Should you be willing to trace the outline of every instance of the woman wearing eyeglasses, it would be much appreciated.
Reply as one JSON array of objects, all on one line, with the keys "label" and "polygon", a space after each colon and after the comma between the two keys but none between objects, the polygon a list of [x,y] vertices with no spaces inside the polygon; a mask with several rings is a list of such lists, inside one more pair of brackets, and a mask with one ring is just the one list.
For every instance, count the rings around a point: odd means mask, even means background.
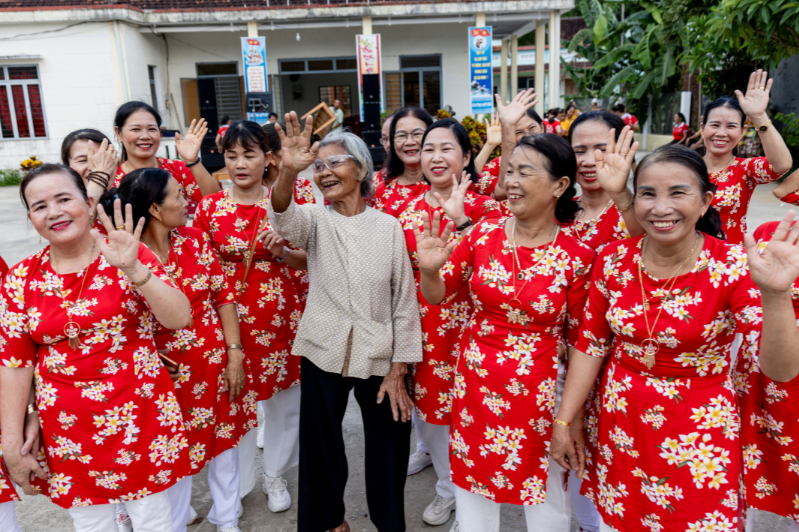
[{"label": "woman wearing eyeglasses", "polygon": [[[422,361],[422,342],[408,340],[422,337],[412,271],[401,227],[396,220],[367,206],[364,201],[371,191],[372,163],[367,145],[355,135],[341,131],[331,132],[321,143],[311,145],[312,117],[307,117],[303,133],[295,112],[286,115],[286,137],[281,136],[283,163],[268,205],[269,219],[279,234],[307,251],[310,286],[307,310],[302,317],[291,354],[302,361],[303,389],[301,398],[298,532],[349,532],[343,497],[348,474],[342,427],[350,391],[354,391],[363,419],[365,442],[365,476],[369,517],[380,532],[405,532],[404,492],[411,426],[409,422],[413,405],[406,391],[405,377],[409,364]],[[293,192],[300,173],[313,163],[314,179],[330,205],[299,205]]]},{"label": "woman wearing eyeglasses", "polygon": [[[292,504],[283,475],[298,463],[300,360],[289,355],[303,308],[301,303],[298,270],[306,269],[305,251],[293,249],[276,234],[266,218],[266,205],[272,190],[263,183],[274,155],[264,130],[254,121],[238,121],[229,128],[222,140],[226,167],[233,182],[232,187],[202,199],[193,226],[206,233],[236,294],[246,373],[255,401],[263,401],[264,417],[264,475],[262,489],[268,497],[268,507],[273,512],[286,511]],[[239,444],[240,467],[242,472],[241,497],[245,496],[254,487],[254,475],[248,473],[254,470],[257,431],[251,429]],[[294,189],[294,197],[297,204],[314,203],[311,185],[307,180],[299,179]],[[251,404],[245,392],[244,404]]]},{"label": "woman wearing eyeglasses", "polygon": [[426,130],[433,122],[432,117],[422,108],[410,106],[403,108],[394,114],[389,127],[388,143],[383,146],[387,148],[384,180],[375,189],[373,204],[376,209],[395,216],[399,213],[396,209],[409,199],[424,192],[423,172],[421,163],[422,139]]}]

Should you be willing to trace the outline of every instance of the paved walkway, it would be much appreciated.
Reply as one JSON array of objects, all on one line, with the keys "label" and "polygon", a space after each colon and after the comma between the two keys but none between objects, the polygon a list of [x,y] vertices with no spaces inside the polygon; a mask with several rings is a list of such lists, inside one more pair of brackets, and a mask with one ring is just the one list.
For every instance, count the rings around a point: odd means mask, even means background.
[{"label": "paved walkway", "polygon": [[[364,452],[363,431],[358,404],[352,398],[344,422],[344,436],[350,467],[350,475],[346,493],[347,517],[354,532],[376,532],[375,528],[368,517],[364,486]],[[18,187],[0,187],[0,253],[10,266],[41,248],[38,235],[27,220],[18,196]],[[43,496],[25,497],[17,506],[18,519],[23,532],[67,532],[73,530],[70,518],[66,511],[56,506]],[[243,501],[245,511],[239,527],[245,532],[290,532],[296,530],[296,504],[283,514],[273,514],[267,509],[265,496],[258,485]],[[406,486],[406,521],[409,532],[433,531],[449,532],[453,519],[439,527],[429,527],[422,522],[421,516],[424,509],[435,496],[435,473],[431,467],[408,479]],[[779,219],[788,208],[771,195],[772,186],[757,187],[750,210],[749,227],[754,228],[766,221]],[[195,476],[193,484],[193,505],[201,517],[210,512],[211,500],[206,478],[208,473],[204,470]],[[502,532],[523,532],[526,528],[523,513],[519,507],[504,505],[502,512]],[[756,518],[755,532],[787,532],[788,521],[772,514],[759,512]],[[296,502],[298,469],[294,468],[286,477],[291,495]],[[188,532],[215,532],[215,527],[204,520],[188,528]],[[257,479],[262,473],[260,449],[257,458]],[[575,521],[571,530],[578,530]]]}]

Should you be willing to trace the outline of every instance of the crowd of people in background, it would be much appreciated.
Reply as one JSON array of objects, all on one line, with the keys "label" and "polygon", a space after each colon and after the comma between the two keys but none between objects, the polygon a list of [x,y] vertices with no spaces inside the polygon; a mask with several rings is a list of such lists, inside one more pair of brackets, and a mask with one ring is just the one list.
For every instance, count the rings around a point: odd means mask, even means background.
[{"label": "crowd of people in background", "polygon": [[[241,532],[242,500],[259,482],[271,513],[293,506],[285,474],[299,465],[297,529],[302,532],[349,532],[344,497],[348,468],[342,422],[351,391],[360,406],[364,429],[365,487],[370,519],[381,532],[405,531],[405,478],[433,465],[436,494],[418,518],[432,527],[452,523],[451,532],[499,532],[501,503],[520,506],[529,530],[567,532],[574,512],[582,532],[751,531],[756,509],[791,518],[791,532],[799,531],[797,398],[799,394],[799,230],[792,213],[750,231],[746,217],[754,187],[781,179],[792,168],[792,155],[766,113],[773,80],[757,70],[745,89],[707,104],[695,135],[680,112],[674,115],[673,141],[636,162],[638,119],[622,104],[581,113],[575,102],[539,116],[531,88],[497,104],[479,153],[462,124],[450,118],[435,120],[419,106],[399,108],[383,124],[384,167],[376,171],[364,140],[338,126],[316,143],[310,116],[303,122],[291,111],[281,124],[222,119],[214,137],[232,185],[223,189],[203,165],[199,149],[209,127],[200,119],[174,140],[179,159],[159,158],[161,115],[143,101],[123,104],[114,116],[114,142],[95,129],[79,129],[64,138],[60,163],[48,163],[24,176],[19,192],[29,220],[48,246],[15,265],[0,264],[0,410],[3,466],[0,472],[0,530],[16,532],[16,488],[67,509],[77,531],[182,532],[198,518],[192,504],[192,477],[207,466],[212,509],[205,517],[221,532]],[[773,190],[782,201],[799,206],[799,171]],[[263,478],[255,479],[256,446],[263,449]],[[765,156],[741,157],[754,138]]]}]

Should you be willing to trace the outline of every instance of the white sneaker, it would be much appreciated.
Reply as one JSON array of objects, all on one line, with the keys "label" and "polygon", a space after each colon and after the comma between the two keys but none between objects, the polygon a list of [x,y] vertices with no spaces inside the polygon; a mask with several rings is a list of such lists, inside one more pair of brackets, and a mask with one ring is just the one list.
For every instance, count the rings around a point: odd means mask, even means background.
[{"label": "white sneaker", "polygon": [[416,452],[409,457],[408,471],[406,475],[410,476],[416,474],[432,464],[432,459],[429,453],[425,453],[417,450]]},{"label": "white sneaker", "polygon": [[242,532],[240,528],[237,526],[233,526],[235,527],[217,527],[217,532]]},{"label": "white sneaker", "polygon": [[262,490],[268,496],[268,507],[273,513],[277,513],[285,511],[291,507],[291,497],[287,489],[287,481],[280,477],[270,477],[265,474],[262,486]]},{"label": "white sneaker", "polygon": [[445,498],[437,494],[432,502],[428,505],[423,514],[423,518],[424,522],[430,525],[436,526],[444,524],[449,520],[452,511],[455,510],[456,498]]},{"label": "white sneaker", "polygon": [[194,506],[190,506],[189,513],[189,517],[187,522],[187,526],[189,526],[193,524],[198,521],[198,515],[196,511],[193,507]]},{"label": "white sneaker", "polygon": [[450,530],[450,532],[459,532],[459,525],[457,519],[453,524]]},{"label": "white sneaker", "polygon": [[258,429],[256,444],[256,445],[259,449],[263,449],[264,445],[264,425],[261,425]]}]

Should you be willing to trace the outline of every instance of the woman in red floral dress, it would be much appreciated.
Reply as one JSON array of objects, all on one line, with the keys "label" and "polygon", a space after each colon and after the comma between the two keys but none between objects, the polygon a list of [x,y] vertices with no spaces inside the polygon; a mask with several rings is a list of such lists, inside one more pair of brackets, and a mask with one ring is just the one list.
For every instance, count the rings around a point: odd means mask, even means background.
[{"label": "woman in red floral dress", "polygon": [[423,108],[409,106],[401,109],[393,115],[389,128],[389,148],[385,165],[384,182],[378,184],[375,190],[373,205],[375,209],[397,216],[398,210],[407,200],[424,192],[423,170],[421,163],[421,143],[425,130],[433,123],[433,119]]},{"label": "woman in red floral dress", "polygon": [[[738,529],[740,474],[739,413],[730,373],[732,339],[737,331],[743,333],[745,350],[754,348],[751,333],[759,328],[761,317],[759,294],[747,271],[747,258],[743,247],[730,245],[712,236],[720,231],[721,221],[712,205],[714,190],[701,157],[687,148],[675,145],[659,148],[639,165],[635,178],[635,214],[647,234],[606,245],[596,260],[588,304],[576,349],[571,353],[569,370],[553,436],[552,455],[563,466],[584,474],[583,492],[595,501],[603,520],[601,529],[622,531],[731,532]],[[580,445],[575,450],[574,441],[582,441],[571,422],[582,418],[581,410],[606,356],[612,356],[602,381],[597,456],[589,468]]]},{"label": "woman in red floral dress", "polygon": [[[759,70],[751,74],[745,95],[736,90],[737,99],[724,96],[714,101],[705,108],[701,127],[705,148],[704,160],[709,171],[710,180],[718,187],[712,205],[719,211],[727,241],[732,244],[742,244],[746,230],[746,216],[755,186],[775,181],[792,167],[792,157],[780,134],[772,124],[766,112],[772,82],[765,71]],[[744,133],[744,122],[747,117],[752,121],[760,136],[765,156],[746,159],[735,156],[735,150]]]},{"label": "woman in red floral dress", "polygon": [[466,328],[454,377],[455,383],[450,436],[452,478],[456,486],[460,532],[499,532],[500,502],[524,506],[528,530],[563,531],[569,529],[571,510],[564,488],[563,471],[547,457],[552,428],[559,351],[575,343],[587,296],[595,252],[562,232],[559,224],[568,223],[576,213],[574,176],[576,169],[574,154],[565,140],[551,135],[525,136],[510,158],[506,179],[513,217],[480,222],[460,244],[446,242],[453,224],[449,223],[439,239],[440,214],[434,214],[432,232],[426,218],[424,237],[416,227],[418,262],[421,269],[421,293],[430,304],[458,296],[466,287],[476,308]]},{"label": "woman in red floral dress", "polygon": [[[33,226],[51,245],[14,266],[6,276],[0,294],[0,418],[4,431],[5,460],[12,479],[29,494],[34,494],[28,475],[36,472],[53,502],[69,510],[78,530],[107,532],[116,528],[114,502],[124,501],[137,531],[171,530],[169,502],[165,490],[190,471],[187,436],[172,382],[157,354],[153,333],[159,323],[168,328],[182,328],[190,322],[190,303],[174,286],[155,255],[138,242],[140,227],[134,233],[131,215],[120,225],[128,231],[112,231],[107,240],[97,232],[90,233],[90,205],[83,182],[75,171],[61,165],[45,165],[27,175],[20,187]],[[34,374],[46,456],[21,455],[21,424]]]},{"label": "woman in red floral dress", "polygon": [[[414,425],[421,434],[438,476],[435,499],[424,511],[423,520],[430,525],[440,525],[447,522],[455,505],[455,493],[450,477],[448,439],[452,401],[453,376],[462,330],[472,312],[468,290],[463,290],[445,305],[430,305],[418,294],[421,312],[424,361],[415,365],[414,378]],[[414,274],[418,283],[419,271],[416,255],[416,232],[422,226],[423,212],[431,215],[437,211],[443,219],[454,222],[457,229],[452,235],[452,239],[458,239],[475,224],[484,219],[499,219],[500,215],[497,203],[488,197],[478,195],[468,189],[472,182],[469,177],[476,175],[471,157],[471,146],[467,131],[454,119],[442,119],[430,126],[419,144],[422,148],[422,168],[429,185],[425,184],[423,193],[406,201],[399,210],[398,218],[403,228]],[[460,185],[455,176],[462,176]]]},{"label": "woman in red floral dress", "polygon": [[[749,508],[747,515],[747,532],[753,532],[754,509],[766,511],[791,519],[789,532],[799,532],[799,454],[796,450],[796,443],[799,439],[799,415],[799,376],[784,383],[772,380],[761,372],[759,366],[747,352],[739,355],[740,380],[735,384],[740,396],[741,407],[743,455],[746,501]],[[779,237],[779,221],[764,223],[753,233],[759,250],[766,249],[771,239]],[[795,318],[799,324],[799,282],[794,282],[791,294]]]},{"label": "woman in red floral dress", "polygon": [[140,101],[133,101],[124,104],[118,109],[114,121],[115,134],[122,147],[121,152],[121,164],[118,166],[114,186],[118,186],[125,174],[138,168],[160,168],[166,170],[178,181],[182,193],[190,205],[189,213],[193,213],[197,205],[204,196],[218,192],[220,188],[217,182],[203,166],[199,156],[201,143],[208,130],[204,118],[197,122],[193,119],[185,137],[181,139],[179,132],[175,136],[175,149],[181,159],[166,159],[156,156],[160,144],[161,136],[160,127],[162,122],[160,113],[150,105]]},{"label": "woman in red floral dress", "polygon": [[[117,195],[123,204],[131,204],[134,219],[144,219],[143,243],[155,253],[172,279],[188,298],[192,306],[192,325],[172,332],[162,328],[155,334],[158,347],[169,359],[168,366],[173,375],[177,396],[187,425],[192,473],[197,473],[209,464],[208,481],[214,504],[208,516],[209,521],[218,527],[232,529],[237,526],[239,478],[237,444],[256,421],[255,391],[246,391],[240,334],[234,294],[210,244],[198,229],[187,227],[187,204],[176,181],[168,172],[158,169],[139,169],[125,176],[118,189],[112,189],[108,195]],[[187,476],[169,490],[173,521],[179,531],[189,520],[192,476]]]},{"label": "woman in red floral dress", "polygon": [[[246,373],[256,395],[255,401],[264,401],[265,423],[265,438],[270,439],[269,452],[264,452],[264,477],[262,487],[269,498],[268,505],[272,512],[286,511],[292,503],[283,475],[298,462],[300,360],[289,355],[302,311],[303,273],[306,268],[306,252],[287,248],[272,229],[266,217],[266,205],[272,189],[262,185],[272,153],[263,129],[255,122],[241,121],[233,124],[223,138],[226,166],[233,183],[231,188],[202,199],[193,226],[204,232],[213,246],[237,298]],[[241,497],[245,496],[254,486],[254,465],[257,431],[249,431],[239,446],[240,467],[242,472]],[[300,178],[295,189],[295,201],[299,204],[314,203],[311,183]]]}]

